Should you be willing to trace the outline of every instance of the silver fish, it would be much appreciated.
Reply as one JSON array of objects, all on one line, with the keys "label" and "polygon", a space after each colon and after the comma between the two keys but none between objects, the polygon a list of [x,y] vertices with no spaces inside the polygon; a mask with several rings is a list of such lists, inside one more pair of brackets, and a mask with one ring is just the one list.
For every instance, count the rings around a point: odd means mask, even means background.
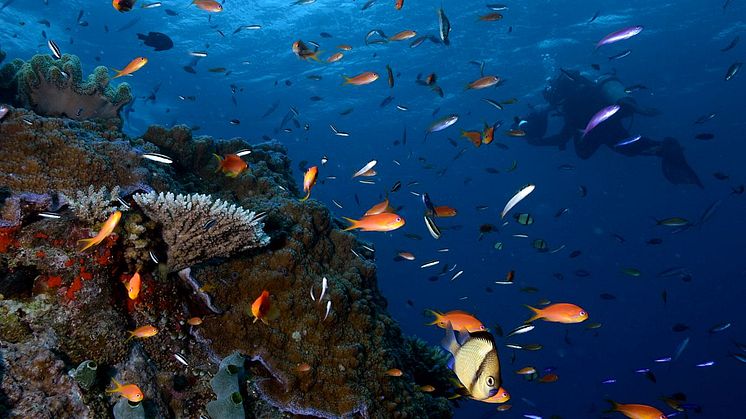
[{"label": "silver fish", "polygon": [[142,155],[143,158],[160,163],[168,164],[172,164],[173,160],[169,157],[165,155],[156,153],[146,153]]},{"label": "silver fish", "polygon": [[726,82],[732,79],[738,73],[742,66],[742,62],[736,62],[731,65],[727,71],[725,78]]},{"label": "silver fish", "polygon": [[326,320],[330,312],[332,303],[330,299],[327,303],[326,308],[326,312],[323,320]]},{"label": "silver fish", "polygon": [[426,268],[434,266],[440,263],[440,261],[438,260],[434,260],[432,261],[431,261],[421,265],[420,268]]},{"label": "silver fish", "polygon": [[60,50],[58,46],[53,40],[49,39],[47,42],[48,46],[51,51],[54,58],[58,60],[62,58],[62,56]]},{"label": "silver fish", "polygon": [[506,335],[506,337],[510,337],[515,335],[522,334],[532,331],[535,327],[536,326],[531,323],[526,323],[514,329]]},{"label": "silver fish", "polygon": [[449,36],[451,29],[450,23],[442,7],[438,9],[439,31],[439,35],[441,40],[446,46],[450,45]]},{"label": "silver fish", "polygon": [[428,230],[432,237],[436,240],[440,238],[442,234],[440,230],[433,220],[429,215],[425,215],[424,218],[425,224]]}]

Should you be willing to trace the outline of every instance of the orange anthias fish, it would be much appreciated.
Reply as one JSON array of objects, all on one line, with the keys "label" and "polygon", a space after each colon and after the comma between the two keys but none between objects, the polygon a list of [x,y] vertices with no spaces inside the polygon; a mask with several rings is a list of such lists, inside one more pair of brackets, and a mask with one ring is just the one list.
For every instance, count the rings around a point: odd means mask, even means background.
[{"label": "orange anthias fish", "polygon": [[578,306],[573,304],[565,303],[556,303],[542,309],[538,309],[527,305],[535,314],[525,322],[527,323],[539,319],[551,322],[566,323],[579,323],[585,321],[588,317],[588,313]]},{"label": "orange anthias fish", "polygon": [[527,135],[526,132],[520,129],[511,129],[507,131],[506,130],[506,135],[512,137],[523,137]]},{"label": "orange anthias fish", "polygon": [[494,395],[486,399],[480,401],[488,403],[504,403],[510,400],[510,396],[509,392],[502,387],[498,388],[498,392]]},{"label": "orange anthias fish", "polygon": [[364,85],[369,84],[375,81],[379,78],[378,74],[374,72],[365,72],[353,77],[348,77],[344,76],[345,80],[344,84],[357,85]]},{"label": "orange anthias fish", "polygon": [[310,197],[311,191],[315,184],[317,179],[318,171],[318,166],[313,166],[308,168],[304,176],[303,187],[305,193],[306,191],[306,196],[299,201],[305,201]]},{"label": "orange anthias fish", "polygon": [[470,140],[473,144],[476,147],[480,147],[480,146],[482,142],[482,133],[478,131],[468,131],[462,130],[461,132],[461,136],[466,138]]},{"label": "orange anthias fish", "polygon": [[450,322],[454,331],[462,331],[475,332],[488,330],[476,317],[469,313],[463,311],[457,310],[450,311],[444,314],[431,310],[425,310],[435,316],[435,318],[431,323],[427,323],[427,325],[435,325],[446,330],[448,322]]},{"label": "orange anthias fish", "polygon": [[258,298],[251,304],[251,313],[254,318],[254,322],[260,320],[267,325],[269,320],[273,320],[277,317],[279,313],[276,307],[272,306],[270,300],[270,295],[268,291],[264,290]]},{"label": "orange anthias fish", "polygon": [[120,221],[122,214],[120,211],[115,211],[106,221],[103,225],[101,229],[94,238],[84,239],[78,241],[84,245],[80,250],[82,252],[100,243],[111,234]]},{"label": "orange anthias fish", "polygon": [[226,174],[226,176],[234,178],[238,176],[246,170],[248,169],[248,164],[236,154],[229,154],[222,158],[216,154],[212,154],[217,158],[218,162],[218,167],[214,173],[221,172],[221,171]]},{"label": "orange anthias fish", "polygon": [[215,13],[223,11],[223,8],[221,4],[214,0],[193,0],[192,3],[202,10]]},{"label": "orange anthias fish", "polygon": [[134,6],[136,2],[136,0],[113,0],[112,3],[113,7],[118,11],[124,13],[122,12],[127,12],[131,11]]},{"label": "orange anthias fish", "polygon": [[140,291],[141,285],[141,278],[139,272],[136,272],[129,281],[126,287],[127,289],[128,295],[131,300],[135,300],[138,296]]},{"label": "orange anthias fish", "polygon": [[309,49],[302,40],[296,40],[292,45],[292,50],[294,54],[300,58],[305,60],[309,58],[316,61],[320,61],[318,55],[321,51],[313,50]]},{"label": "orange anthias fish", "polygon": [[496,21],[502,19],[503,17],[504,16],[499,13],[491,13],[481,16],[480,15],[479,21]]},{"label": "orange anthias fish", "polygon": [[389,38],[389,41],[398,41],[410,39],[416,36],[417,32],[410,30],[405,30],[396,34]]},{"label": "orange anthias fish", "polygon": [[390,206],[388,197],[387,199],[375,205],[368,210],[364,215],[365,217],[384,213],[392,213],[394,209]]},{"label": "orange anthias fish", "polygon": [[389,376],[396,377],[402,376],[402,374],[403,374],[401,370],[396,368],[393,368],[386,371],[385,374]]},{"label": "orange anthias fish", "polygon": [[129,332],[130,336],[126,339],[128,341],[133,338],[147,338],[155,336],[158,332],[157,328],[151,325],[146,325],[135,329],[135,330]]},{"label": "orange anthias fish", "polygon": [[457,215],[457,211],[453,208],[448,206],[436,206],[435,209],[435,215],[438,217],[452,217]]},{"label": "orange anthias fish", "polygon": [[113,68],[111,69],[117,73],[113,78],[116,78],[124,76],[130,76],[137,71],[147,64],[148,59],[144,57],[137,57],[130,62],[123,70],[118,70]]},{"label": "orange anthias fish", "polygon": [[482,143],[485,144],[490,144],[494,139],[494,127],[493,125],[489,125],[485,123],[484,125],[484,129],[482,135]]},{"label": "orange anthias fish", "polygon": [[338,52],[328,57],[326,61],[329,63],[333,63],[338,61],[342,59],[344,55],[343,53],[339,52]]},{"label": "orange anthias fish", "polygon": [[466,86],[466,90],[473,89],[481,89],[490,87],[495,85],[500,82],[500,78],[496,76],[485,76],[470,83]]},{"label": "orange anthias fish", "polygon": [[131,402],[135,403],[139,402],[143,400],[144,396],[142,392],[138,386],[134,384],[129,384],[123,385],[118,382],[112,378],[112,382],[116,388],[106,390],[107,393],[119,393],[124,397]]},{"label": "orange anthias fish", "polygon": [[639,404],[622,404],[609,400],[608,400],[612,405],[609,412],[617,412],[621,413],[627,417],[633,419],[666,419],[667,416],[657,409],[651,406]]},{"label": "orange anthias fish", "polygon": [[395,5],[395,9],[397,10],[401,10],[404,4],[404,0],[396,0]]},{"label": "orange anthias fish", "polygon": [[352,224],[343,230],[347,231],[360,228],[363,231],[369,231],[386,232],[395,230],[401,227],[405,224],[405,220],[400,216],[394,213],[383,213],[374,215],[366,216],[358,220],[342,217]]}]

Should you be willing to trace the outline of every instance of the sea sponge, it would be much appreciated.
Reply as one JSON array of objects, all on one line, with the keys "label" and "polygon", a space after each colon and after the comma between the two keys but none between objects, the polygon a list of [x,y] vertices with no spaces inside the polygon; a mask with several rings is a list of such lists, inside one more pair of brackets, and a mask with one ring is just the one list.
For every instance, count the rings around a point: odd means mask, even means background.
[{"label": "sea sponge", "polygon": [[146,419],[145,410],[141,402],[133,403],[126,399],[127,398],[122,397],[115,405],[113,409],[113,415],[115,419]]},{"label": "sea sponge", "polygon": [[77,382],[80,387],[85,390],[89,390],[94,383],[96,379],[98,366],[96,362],[92,360],[86,360],[79,365],[72,373],[73,377]]},{"label": "sea sponge", "polygon": [[243,419],[246,417],[243,405],[243,398],[239,392],[234,392],[227,397],[214,400],[208,403],[206,407],[207,411],[211,418],[220,419]]},{"label": "sea sponge", "polygon": [[249,249],[263,246],[269,243],[269,237],[263,231],[263,224],[256,216],[257,214],[219,199],[213,201],[210,196],[201,194],[179,195],[152,192],[145,194],[140,193],[133,195],[133,199],[147,216],[161,224],[163,231],[163,239],[168,246],[168,267],[170,272],[178,271],[214,257],[227,257],[235,253]]},{"label": "sea sponge", "polygon": [[87,80],[83,80],[82,68],[79,58],[65,53],[58,61],[48,55],[36,55],[17,70],[17,102],[43,116],[63,116],[71,119],[82,120],[99,118],[104,119],[118,118],[120,109],[133,99],[129,85],[125,83],[118,85],[116,89],[109,87],[108,70],[104,67],[97,67]]}]

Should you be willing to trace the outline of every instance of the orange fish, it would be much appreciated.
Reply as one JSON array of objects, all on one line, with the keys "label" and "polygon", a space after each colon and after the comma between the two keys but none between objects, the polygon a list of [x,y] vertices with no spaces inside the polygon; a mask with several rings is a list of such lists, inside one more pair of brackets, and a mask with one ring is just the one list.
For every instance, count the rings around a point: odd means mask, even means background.
[{"label": "orange fish", "polygon": [[380,214],[385,213],[393,213],[393,208],[389,204],[389,198],[375,205],[365,212],[364,217]]},{"label": "orange fish", "polygon": [[268,324],[268,321],[277,318],[279,313],[276,307],[272,306],[269,298],[270,296],[268,291],[264,290],[260,296],[251,304],[251,313],[254,318],[254,322],[260,319],[263,323]]},{"label": "orange fish", "polygon": [[344,51],[348,51],[352,50],[352,46],[351,46],[347,44],[342,44],[338,46],[337,47],[337,48]]},{"label": "orange fish", "polygon": [[113,0],[112,3],[113,7],[118,11],[124,13],[122,12],[127,12],[131,11],[135,4],[136,0]]},{"label": "orange fish", "polygon": [[403,374],[401,370],[396,368],[393,368],[386,371],[385,374],[389,376],[396,377],[402,376],[402,374]]},{"label": "orange fish", "polygon": [[461,132],[461,136],[466,138],[470,140],[474,145],[476,147],[480,147],[480,146],[482,142],[482,133],[478,131],[468,131],[462,130]]},{"label": "orange fish", "polygon": [[87,239],[82,239],[78,241],[84,245],[80,250],[82,252],[100,243],[111,234],[119,222],[121,218],[122,214],[120,211],[115,211],[104,223],[101,229],[95,237]]},{"label": "orange fish", "polygon": [[516,371],[516,374],[521,375],[531,375],[536,373],[537,372],[535,368],[531,366],[527,366]]},{"label": "orange fish", "polygon": [[503,17],[504,16],[499,13],[491,13],[481,16],[480,15],[479,21],[496,21],[502,19]]},{"label": "orange fish", "polygon": [[502,412],[509,410],[512,408],[512,405],[508,404],[505,404],[497,407],[497,411]]},{"label": "orange fish", "polygon": [[129,332],[130,336],[126,339],[128,341],[133,338],[147,338],[155,336],[158,332],[157,328],[151,325],[146,325],[135,329],[135,330]]},{"label": "orange fish", "polygon": [[530,319],[525,322],[528,323],[538,319],[542,319],[549,322],[570,323],[579,323],[585,321],[588,317],[588,313],[586,312],[580,307],[576,305],[567,303],[557,303],[548,306],[542,309],[538,309],[527,305],[526,307],[533,311],[534,315]]},{"label": "orange fish", "polygon": [[395,5],[395,9],[397,10],[401,10],[404,4],[404,0],[396,0]]},{"label": "orange fish", "polygon": [[431,385],[422,385],[424,386],[420,386],[419,389],[424,392],[433,392],[435,391],[435,387]]},{"label": "orange fish", "polygon": [[375,81],[379,78],[378,74],[374,72],[365,72],[353,77],[349,77],[343,76],[346,81],[342,84],[360,85],[364,85],[369,84]]},{"label": "orange fish", "polygon": [[489,125],[485,123],[484,125],[484,129],[482,135],[482,143],[485,144],[490,144],[494,139],[494,127],[493,125]]},{"label": "orange fish", "polygon": [[410,30],[404,30],[389,38],[389,41],[398,41],[410,39],[416,36],[417,32]]},{"label": "orange fish", "polygon": [[452,217],[456,215],[457,215],[457,211],[453,208],[448,206],[436,206],[435,209],[435,215],[438,217]]},{"label": "orange fish", "polygon": [[196,326],[201,325],[203,321],[202,318],[198,317],[193,317],[187,320],[187,324],[194,326]]},{"label": "orange fish", "polygon": [[608,399],[612,406],[609,412],[617,411],[621,413],[627,417],[633,419],[666,419],[667,416],[657,409],[651,406],[639,404],[621,404]]},{"label": "orange fish", "polygon": [[139,402],[143,400],[144,396],[142,392],[138,386],[134,384],[129,384],[123,385],[118,382],[112,377],[112,382],[115,387],[114,389],[107,389],[106,392],[109,393],[119,393],[124,397],[131,402],[135,403]]},{"label": "orange fish", "polygon": [[318,56],[321,51],[313,50],[309,49],[302,40],[296,40],[292,45],[292,51],[300,58],[305,60],[309,58],[316,61],[320,61]]},{"label": "orange fish", "polygon": [[526,136],[526,132],[520,129],[511,129],[507,131],[506,130],[506,135],[512,137],[522,137]]},{"label": "orange fish", "polygon": [[398,253],[398,256],[406,260],[413,261],[411,260],[415,260],[415,256],[413,253],[405,251],[402,251]]},{"label": "orange fish", "polygon": [[431,310],[425,310],[436,317],[431,323],[427,323],[427,325],[432,325],[437,324],[438,327],[446,329],[448,322],[450,322],[454,331],[461,331],[465,330],[469,332],[475,332],[487,330],[485,326],[475,317],[473,315],[463,311],[457,310],[450,311],[444,314]]},{"label": "orange fish", "polygon": [[510,394],[502,387],[498,388],[498,392],[494,395],[486,399],[480,401],[488,403],[504,403],[510,400]]},{"label": "orange fish", "polygon": [[405,220],[399,215],[392,213],[383,213],[374,215],[366,216],[358,220],[342,217],[352,224],[343,230],[347,231],[360,228],[363,231],[369,231],[386,232],[395,230],[401,227],[405,224]]},{"label": "orange fish", "polygon": [[216,173],[221,171],[226,174],[226,176],[234,178],[238,176],[246,170],[248,169],[248,164],[236,154],[229,154],[222,158],[216,154],[212,154],[217,158],[218,162],[218,166],[214,173]]},{"label": "orange fish", "polygon": [[540,377],[538,381],[542,383],[550,383],[558,381],[559,378],[558,375],[553,373],[550,373]]},{"label": "orange fish", "polygon": [[136,272],[129,281],[126,287],[127,289],[128,295],[131,300],[135,300],[138,296],[140,291],[141,283],[141,279],[139,273],[140,272]]},{"label": "orange fish", "polygon": [[328,57],[326,61],[329,63],[333,63],[338,61],[342,59],[344,55],[340,52],[338,52]]},{"label": "orange fish", "polygon": [[310,371],[311,367],[308,363],[301,363],[296,368],[298,372],[306,372]]},{"label": "orange fish", "polygon": [[466,86],[466,90],[473,89],[481,89],[490,87],[495,85],[500,82],[500,78],[496,76],[484,76],[470,83]]},{"label": "orange fish", "polygon": [[193,0],[192,3],[202,10],[215,13],[223,11],[223,8],[221,4],[214,0]]},{"label": "orange fish", "polygon": [[306,196],[299,201],[306,201],[310,196],[311,191],[315,184],[317,179],[318,171],[318,166],[313,166],[308,168],[304,176],[303,186]]},{"label": "orange fish", "polygon": [[124,76],[132,76],[132,74],[140,69],[148,63],[148,59],[144,57],[137,57],[130,62],[123,70],[111,69],[117,73],[113,78],[116,78]]}]

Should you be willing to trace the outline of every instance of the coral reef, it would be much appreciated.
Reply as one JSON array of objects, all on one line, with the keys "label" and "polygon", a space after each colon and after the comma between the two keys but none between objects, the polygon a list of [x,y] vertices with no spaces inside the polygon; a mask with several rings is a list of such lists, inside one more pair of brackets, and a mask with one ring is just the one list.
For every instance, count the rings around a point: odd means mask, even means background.
[{"label": "coral reef", "polygon": [[15,93],[16,99],[14,104],[26,107],[43,116],[62,116],[77,120],[102,119],[118,119],[121,108],[132,100],[132,95],[128,84],[122,83],[115,89],[110,87],[107,67],[97,67],[88,78],[84,80],[80,60],[76,56],[65,54],[58,61],[48,55],[36,55],[23,64],[16,60],[0,69],[0,86]]},{"label": "coral reef", "polygon": [[257,214],[218,199],[213,201],[210,196],[201,194],[179,195],[152,192],[147,194],[137,194],[132,197],[146,215],[162,225],[164,241],[168,244],[168,266],[170,271],[178,271],[214,257],[226,257],[241,251],[263,246],[269,243],[269,238],[262,230],[263,224]]},{"label": "coral reef", "polygon": [[[451,417],[449,374],[440,354],[422,342],[406,338],[386,310],[386,299],[378,292],[374,256],[355,236],[340,229],[327,208],[315,200],[301,202],[284,148],[276,142],[252,144],[240,139],[220,140],[194,136],[184,127],[151,127],[140,139],[129,138],[117,130],[116,124],[43,117],[15,107],[0,125],[0,215],[0,364],[0,409],[22,417],[198,417],[208,411],[239,417],[288,417],[292,416],[398,418]],[[76,240],[91,236],[117,194],[127,204],[121,224],[101,244],[80,254]],[[248,148],[249,171],[236,179],[215,172],[214,153],[223,155]],[[265,289],[281,316],[265,324],[249,318],[251,302]],[[117,395],[104,394],[111,378],[140,386],[146,399],[134,407]],[[129,330],[151,324],[159,333],[149,338],[127,340]],[[166,167],[139,157],[149,151],[170,155],[175,163]],[[138,297],[130,300],[125,286],[137,270],[142,280]],[[324,275],[330,286],[323,301],[311,301],[308,291],[317,290]],[[237,368],[236,380],[223,388],[211,387],[229,369]],[[97,363],[96,373],[82,380],[83,362]],[[385,375],[390,367],[403,370],[401,378]],[[38,217],[39,211],[56,211],[60,218]],[[262,221],[244,207],[267,213]],[[423,393],[421,385],[434,385],[436,392]],[[326,303],[332,307],[325,319]]]}]

